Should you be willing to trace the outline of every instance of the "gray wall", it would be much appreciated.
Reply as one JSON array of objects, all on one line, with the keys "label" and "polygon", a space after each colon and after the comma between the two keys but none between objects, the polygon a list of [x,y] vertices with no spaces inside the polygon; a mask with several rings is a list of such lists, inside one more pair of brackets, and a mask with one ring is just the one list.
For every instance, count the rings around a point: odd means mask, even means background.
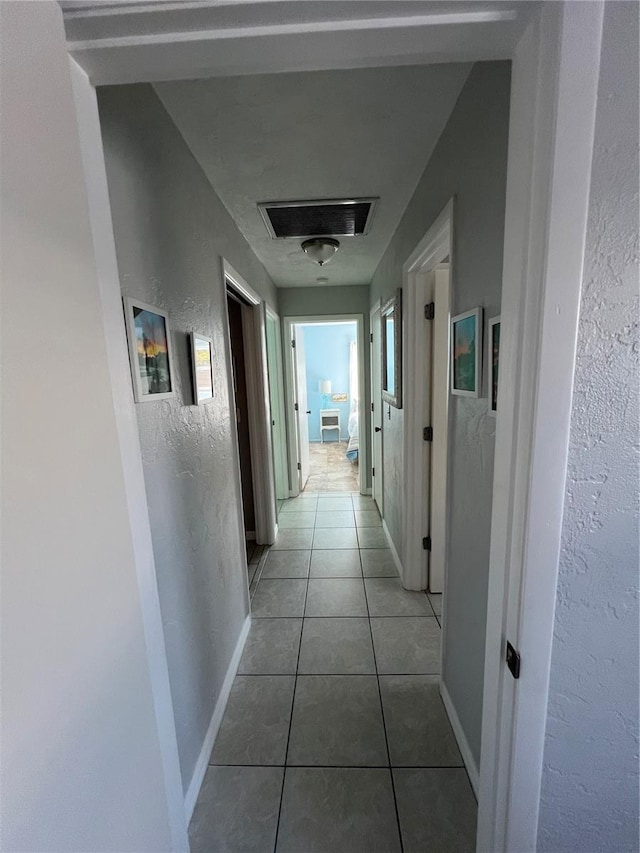
[{"label": "gray wall", "polygon": [[4,851],[173,851],[163,762],[143,622],[141,601],[116,416],[86,188],[61,10],[57,3],[1,3],[0,8],[0,88],[2,93],[1,224],[2,338],[2,484],[2,604],[1,826]]},{"label": "gray wall", "polygon": [[[183,782],[188,787],[239,632],[248,612],[247,578],[243,566],[244,532],[239,528],[236,441],[230,415],[225,343],[226,305],[220,258],[221,254],[275,307],[275,288],[228,214],[150,86],[104,88],[98,94],[122,293],[169,310],[177,373],[177,399],[136,405]],[[215,403],[193,407],[187,333],[194,329],[213,338]]]},{"label": "gray wall", "polygon": [[625,853],[638,850],[638,490],[638,378],[639,374],[638,297],[638,5],[629,3],[606,3],[587,241],[581,307],[561,559],[557,597],[538,845],[540,851],[607,851]]},{"label": "gray wall", "polygon": [[[371,287],[371,300],[386,299],[402,282],[402,266],[450,198],[455,195],[455,224],[452,293],[453,314],[479,306],[484,308],[485,336],[489,318],[500,313],[510,85],[510,63],[500,62],[475,64],[410,203],[374,277]],[[488,415],[486,370],[481,399],[450,397],[450,434],[448,579],[444,679],[475,758],[479,762],[494,451],[495,419]],[[391,408],[391,419],[383,418],[385,520],[402,558],[402,493],[403,411]]]},{"label": "gray wall", "polygon": [[[371,489],[370,410],[371,406],[370,381],[370,349],[369,345],[370,325],[370,289],[368,285],[358,286],[338,286],[278,288],[280,318],[293,317],[350,314],[362,314],[364,319],[364,361],[365,383],[364,393],[365,413],[365,424],[360,426],[360,435],[366,435],[366,486]],[[283,337],[284,358],[288,357],[287,341]]]}]

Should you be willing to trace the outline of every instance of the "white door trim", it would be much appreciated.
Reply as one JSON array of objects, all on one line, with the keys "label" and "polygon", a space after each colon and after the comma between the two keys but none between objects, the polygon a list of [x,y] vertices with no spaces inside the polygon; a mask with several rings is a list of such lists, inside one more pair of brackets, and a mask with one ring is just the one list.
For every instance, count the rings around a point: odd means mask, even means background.
[{"label": "white door trim", "polygon": [[[287,316],[283,318],[285,348],[290,348],[292,326],[300,324],[355,322],[357,326],[358,355],[359,411],[359,484],[360,494],[367,494],[366,480],[367,438],[363,425],[366,421],[365,398],[364,326],[364,314],[341,314],[298,316]],[[297,462],[297,446],[294,404],[294,386],[292,366],[292,357],[286,358],[285,371],[287,416],[289,440],[289,467],[291,479],[291,494],[295,497],[298,493]]]},{"label": "white door trim", "polygon": [[[556,593],[566,475],[574,367],[586,231],[600,59],[603,3],[541,3],[538,21],[533,21],[515,50],[513,66],[503,272],[499,410],[497,420],[485,665],[477,850],[482,851],[532,851],[536,849]],[[521,678],[515,682],[504,663],[506,637],[522,652]]]},{"label": "white door trim", "polygon": [[427,583],[427,563],[421,540],[429,532],[424,529],[425,516],[424,475],[422,461],[424,449],[423,433],[426,398],[423,372],[425,327],[424,304],[424,275],[448,258],[450,266],[450,280],[453,281],[453,264],[454,200],[451,198],[403,266],[403,358],[404,452],[403,456],[404,490],[402,581],[405,588],[412,590],[425,590]]},{"label": "white door trim", "polygon": [[[370,393],[371,397],[370,436],[372,479],[372,496],[376,502],[381,515],[384,520],[384,485],[383,478],[384,456],[384,432],[379,433],[381,446],[379,463],[376,467],[375,442],[375,435],[376,421],[379,417],[379,424],[381,429],[382,425],[383,403],[381,385],[381,350],[380,346],[381,300],[377,301],[370,310]],[[377,372],[373,367],[376,360],[378,364]],[[375,330],[379,338],[375,341]],[[375,468],[375,476],[372,474]]]},{"label": "white door trim", "polygon": [[297,497],[300,493],[300,478],[297,466],[300,458],[298,446],[299,443],[295,409],[295,383],[292,348],[291,342],[293,333],[292,324],[287,323],[285,317],[283,321],[283,350],[284,362],[286,423],[288,440],[287,445],[288,473],[290,488],[290,497]]},{"label": "white door trim", "polygon": [[122,309],[122,300],[96,91],[81,68],[71,58],[70,63],[71,80],[78,119],[79,138],[94,248],[115,419],[118,432],[131,535],[134,552],[140,604],[159,742],[163,765],[168,817],[173,851],[189,851],[188,821],[185,817],[185,804],[168,670],[164,632],[161,614],[136,411],[131,386],[131,375]]},{"label": "white door trim", "polygon": [[286,488],[287,496],[289,492],[289,474],[287,460],[286,423],[284,380],[284,368],[282,356],[282,336],[281,321],[279,315],[267,305],[266,310],[267,318],[273,320],[275,324],[275,376],[268,375],[269,384],[275,386],[275,395],[277,411],[271,413],[272,419],[277,418],[282,425],[283,446],[279,450],[278,454],[274,453],[274,466],[278,466],[277,456],[280,461],[279,465],[280,469],[279,473]]},{"label": "white door trim", "polygon": [[[414,62],[431,54],[438,62],[512,57],[513,63],[502,309],[501,409],[497,417],[496,459],[486,654],[478,842],[479,851],[535,850],[558,562],[564,496],[571,397],[596,102],[603,3],[554,3],[511,6],[508,33],[496,18],[457,27],[443,47],[441,22],[425,32],[415,26],[398,28],[392,49],[385,23],[366,47],[366,66],[384,65],[410,55]],[[123,420],[121,435],[122,453],[135,470],[129,515],[141,542],[137,562],[142,595],[151,601],[145,625],[159,726],[165,746],[165,779],[170,803],[176,803],[175,734],[168,731],[166,660],[158,618],[153,557],[149,554],[148,517],[140,473],[140,450]],[[255,30],[236,31],[227,54],[216,52],[217,74],[327,67],[346,68],[361,61],[352,55],[352,44],[335,39],[333,21],[324,27],[321,55],[299,51],[299,40],[263,32],[261,56],[252,63]],[[86,87],[119,81],[126,52],[128,82],[140,82],[158,76],[176,77],[163,55],[152,58],[141,40],[126,43],[69,46],[91,78]],[[203,76],[189,41],[167,28],[160,48],[180,45],[183,76]],[[507,630],[523,652],[523,675],[518,683],[504,679],[503,646]],[[99,246],[105,268],[105,306],[119,290],[112,235]],[[82,145],[87,183],[105,168],[98,124],[95,149]],[[89,209],[94,235],[105,234],[110,214],[108,197]],[[98,116],[94,98],[75,98],[80,126]],[[180,848],[187,826],[177,826],[175,809],[170,810],[176,850]],[[126,35],[126,10],[109,12]],[[519,397],[506,404],[504,386],[512,382]],[[519,42],[520,10],[532,19]],[[103,305],[105,334],[112,335],[109,312]],[[497,31],[502,32],[501,52],[494,55]],[[118,380],[113,373],[114,408],[117,404]],[[134,414],[125,407],[124,420]],[[353,34],[362,46],[362,33]]]},{"label": "white door trim", "polygon": [[[428,481],[424,486],[429,492],[428,506],[429,514],[429,528],[426,532],[431,536],[432,542],[428,560],[428,590],[434,593],[443,593],[446,574],[446,561],[448,534],[448,487],[449,403],[450,399],[449,366],[450,351],[449,344],[451,292],[451,267],[448,263],[437,267],[427,276],[431,299],[435,307],[435,315],[431,325],[431,353],[425,353],[424,363],[429,362],[431,373],[431,407],[426,412],[430,417],[424,422],[431,425],[433,431]],[[428,340],[426,335],[424,339],[426,345]]]},{"label": "white door trim", "polygon": [[[266,304],[245,279],[222,257],[223,277],[228,284],[251,304],[242,306],[242,315],[248,406],[248,421],[251,456],[251,470],[254,501],[256,543],[270,546],[275,542],[277,519],[272,447],[271,422],[268,389],[268,378],[266,344]],[[229,356],[231,344],[227,325]]]},{"label": "white door trim", "polygon": [[[304,8],[308,3],[285,3],[271,22],[266,11],[272,0],[258,0],[253,4],[258,10],[254,18],[243,9],[248,0],[199,1],[166,4],[149,2],[87,3],[80,9],[65,0],[64,5],[69,52],[87,72],[94,86],[101,85],[310,70],[503,59],[508,58],[530,10],[523,3],[502,1],[499,9],[475,8],[471,2],[451,10],[434,8],[430,1],[412,2],[414,10],[408,13],[392,0],[376,3],[382,14],[373,17],[368,4],[353,0],[332,2],[310,19]],[[133,18],[137,25],[131,26],[126,18]]]}]

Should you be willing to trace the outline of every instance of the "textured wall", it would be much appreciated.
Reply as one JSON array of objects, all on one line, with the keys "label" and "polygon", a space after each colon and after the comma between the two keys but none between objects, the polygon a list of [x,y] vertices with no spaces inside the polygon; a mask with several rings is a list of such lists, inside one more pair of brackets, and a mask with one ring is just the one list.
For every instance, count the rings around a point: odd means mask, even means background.
[{"label": "textured wall", "polygon": [[[371,401],[370,388],[370,349],[369,345],[370,325],[370,290],[367,284],[357,286],[327,286],[321,287],[279,288],[278,293],[279,314],[282,318],[347,314],[362,314],[364,321],[364,361],[365,383],[364,393],[365,411],[365,424],[360,429],[360,436],[366,429],[367,445],[367,457],[364,463],[367,467],[367,487],[371,489],[370,406]],[[283,340],[283,346],[287,355],[286,342]]]},{"label": "textured wall", "polygon": [[[485,336],[489,318],[500,313],[510,82],[510,63],[479,63],[474,66],[409,205],[375,275],[371,287],[371,300],[385,299],[402,283],[402,266],[450,198],[455,195],[454,254],[452,270],[452,312],[457,313],[479,306],[484,308]],[[479,760],[494,451],[495,419],[488,415],[486,370],[481,399],[450,397],[449,541],[447,562],[448,584],[444,679],[477,762]],[[385,407],[383,426],[385,519],[398,550],[402,556],[403,442],[403,411]]]},{"label": "textured wall", "polygon": [[638,473],[638,387],[640,342],[638,332],[638,4],[627,3],[606,3],[589,217],[577,355],[560,572],[558,586],[538,846],[540,851],[607,851],[621,853],[638,850]]},{"label": "textured wall", "polygon": [[[123,293],[169,310],[177,376],[176,399],[136,405],[183,781],[188,787],[241,626],[248,612],[247,578],[242,566],[243,531],[239,530],[236,445],[230,418],[224,331],[226,304],[220,257],[224,256],[271,304],[275,304],[275,289],[213,190],[150,86],[110,87],[98,93],[120,276]],[[213,338],[215,403],[193,407],[187,333],[195,329]]]},{"label": "textured wall", "polygon": [[114,405],[84,173],[61,10],[57,3],[1,3],[0,8],[0,89],[2,93],[1,223],[2,339],[2,609],[1,822],[3,851],[166,851],[172,848],[164,773],[143,625],[141,602]]}]

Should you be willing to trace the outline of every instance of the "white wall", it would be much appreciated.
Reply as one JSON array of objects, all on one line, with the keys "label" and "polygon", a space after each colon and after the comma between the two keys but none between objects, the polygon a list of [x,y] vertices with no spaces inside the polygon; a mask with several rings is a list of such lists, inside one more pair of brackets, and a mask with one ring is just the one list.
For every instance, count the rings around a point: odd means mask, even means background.
[{"label": "white wall", "polygon": [[607,3],[605,13],[586,252],[577,353],[561,559],[558,586],[538,841],[538,849],[550,853],[566,851],[610,851],[616,853],[638,850],[638,467],[637,446],[639,409],[638,262],[638,5],[634,3]]},{"label": "white wall", "polygon": [[[100,89],[98,99],[122,293],[169,310],[177,383],[176,399],[136,405],[155,559],[184,792],[188,790],[238,637],[249,609],[246,571],[244,567],[244,530],[240,525],[236,435],[230,407],[226,345],[226,302],[221,255],[274,307],[277,296],[273,284],[223,206],[151,86],[141,85]],[[215,402],[199,407],[193,405],[188,333],[193,329],[213,338]]]},{"label": "white wall", "polygon": [[173,849],[163,765],[146,651],[142,614],[110,380],[71,80],[60,11],[56,3],[4,3],[0,4],[2,127],[2,663],[2,848],[8,851],[160,851]]},{"label": "white wall", "polygon": [[[409,205],[372,281],[371,302],[389,297],[402,281],[402,266],[451,197],[455,195],[454,254],[452,269],[452,314],[480,306],[484,308],[486,333],[489,318],[500,313],[510,85],[510,63],[477,63],[472,70]],[[480,744],[495,431],[496,420],[488,415],[488,375],[484,370],[482,398],[450,397],[449,539],[447,561],[448,576],[443,677],[475,759],[479,763]],[[402,559],[403,463],[403,411],[386,406],[382,420],[384,459],[383,472],[385,520]]]}]

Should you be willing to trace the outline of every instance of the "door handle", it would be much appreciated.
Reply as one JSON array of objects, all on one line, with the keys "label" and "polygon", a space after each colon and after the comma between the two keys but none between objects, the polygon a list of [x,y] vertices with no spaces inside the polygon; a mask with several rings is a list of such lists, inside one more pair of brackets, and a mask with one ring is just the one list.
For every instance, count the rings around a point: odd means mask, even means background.
[{"label": "door handle", "polygon": [[312,413],[311,410],[307,410],[306,413],[306,414],[310,415]]},{"label": "door handle", "polygon": [[378,426],[374,427],[374,430],[377,434],[377,432],[381,432],[382,427],[376,427]]}]

